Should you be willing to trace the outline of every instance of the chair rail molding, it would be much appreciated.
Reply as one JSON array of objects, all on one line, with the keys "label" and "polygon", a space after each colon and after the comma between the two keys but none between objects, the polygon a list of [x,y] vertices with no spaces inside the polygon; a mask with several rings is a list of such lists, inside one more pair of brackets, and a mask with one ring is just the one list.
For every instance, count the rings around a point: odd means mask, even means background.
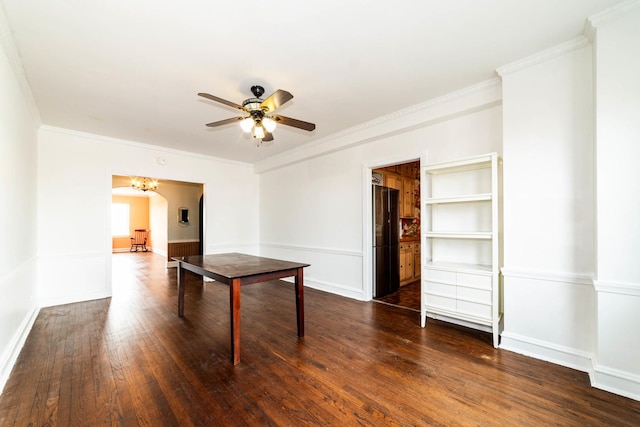
[{"label": "chair rail molding", "polygon": [[594,280],[594,287],[597,292],[608,293],[613,293],[625,295],[630,296],[640,297],[640,284],[628,283],[621,283],[602,281],[598,280]]}]

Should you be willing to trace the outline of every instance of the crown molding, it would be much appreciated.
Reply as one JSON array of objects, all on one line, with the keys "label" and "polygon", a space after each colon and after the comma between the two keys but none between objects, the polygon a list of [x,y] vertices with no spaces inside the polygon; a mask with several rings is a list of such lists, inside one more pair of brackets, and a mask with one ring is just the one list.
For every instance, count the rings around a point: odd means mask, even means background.
[{"label": "crown molding", "polygon": [[503,66],[496,69],[496,71],[501,78],[513,73],[548,61],[580,49],[591,44],[586,36],[578,36],[578,37],[535,54],[531,55],[509,64]]},{"label": "crown molding", "polygon": [[11,29],[2,3],[0,1],[0,41],[6,56],[15,75],[19,86],[24,95],[24,99],[31,114],[33,119],[36,121],[36,125],[40,125],[42,122],[37,105],[36,101],[25,73],[22,63],[11,34]]},{"label": "crown molding", "polygon": [[477,84],[392,113],[313,141],[297,148],[266,159],[255,164],[254,170],[258,174],[317,157],[346,149],[395,134],[407,131],[466,112],[476,110],[484,106],[493,106],[499,104],[502,98],[501,89],[501,82],[497,77]]},{"label": "crown molding", "polygon": [[598,27],[599,27],[625,14],[630,10],[637,7],[640,7],[640,0],[626,0],[612,7],[591,16],[587,18],[584,30],[584,34],[592,43],[595,39]]},{"label": "crown molding", "polygon": [[40,125],[40,131],[91,139],[108,143],[123,145],[131,147],[145,149],[163,153],[172,154],[207,160],[216,162],[229,164],[240,167],[253,168],[253,165],[249,163],[236,161],[192,152],[179,150],[165,147],[111,137],[74,130],[46,125]]}]

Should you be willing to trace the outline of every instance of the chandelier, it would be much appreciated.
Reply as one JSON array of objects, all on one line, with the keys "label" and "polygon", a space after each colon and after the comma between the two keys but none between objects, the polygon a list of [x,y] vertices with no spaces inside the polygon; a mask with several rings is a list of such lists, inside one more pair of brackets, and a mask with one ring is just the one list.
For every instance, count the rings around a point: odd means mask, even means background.
[{"label": "chandelier", "polygon": [[158,187],[158,180],[154,179],[142,177],[143,178],[136,177],[131,178],[131,187],[137,190],[142,191],[155,191]]}]

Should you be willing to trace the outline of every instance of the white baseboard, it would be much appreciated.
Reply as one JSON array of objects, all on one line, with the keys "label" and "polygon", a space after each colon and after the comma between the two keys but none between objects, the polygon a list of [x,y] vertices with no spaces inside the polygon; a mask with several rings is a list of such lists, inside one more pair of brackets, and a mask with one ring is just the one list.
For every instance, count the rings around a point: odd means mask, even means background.
[{"label": "white baseboard", "polygon": [[40,300],[40,304],[42,308],[47,307],[55,306],[88,301],[107,298],[113,296],[105,290],[101,290],[99,291],[91,292],[80,294],[74,295],[70,295],[62,297],[49,298]]},{"label": "white baseboard", "polygon": [[[131,251],[130,248],[113,248],[112,251],[112,253],[124,253],[129,252],[133,253],[138,252],[145,252],[145,251],[140,250],[138,251]],[[152,247],[147,247],[147,251],[146,252],[157,252],[158,251],[154,251]]]},{"label": "white baseboard", "polygon": [[0,394],[1,394],[22,349],[38,315],[39,311],[39,307],[33,307],[25,317],[6,350],[0,357]]},{"label": "white baseboard", "polygon": [[591,384],[593,387],[636,400],[640,402],[640,376],[599,365],[594,359],[593,370],[590,374]]},{"label": "white baseboard", "polygon": [[[305,277],[304,280],[304,287],[318,290],[338,295],[362,301],[364,301],[364,293],[359,290],[357,291],[350,288],[347,288],[339,284],[319,280]],[[279,279],[281,280],[293,283],[294,279],[290,277],[288,278]]]},{"label": "white baseboard", "polygon": [[585,372],[589,375],[591,386],[600,389],[640,401],[640,376],[598,365],[593,354],[573,349],[507,332],[503,332],[500,349],[510,351],[527,356]]},{"label": "white baseboard", "polygon": [[505,331],[504,330],[499,348],[528,356],[584,372],[590,372],[592,368],[592,359],[591,354],[574,349],[539,340]]}]

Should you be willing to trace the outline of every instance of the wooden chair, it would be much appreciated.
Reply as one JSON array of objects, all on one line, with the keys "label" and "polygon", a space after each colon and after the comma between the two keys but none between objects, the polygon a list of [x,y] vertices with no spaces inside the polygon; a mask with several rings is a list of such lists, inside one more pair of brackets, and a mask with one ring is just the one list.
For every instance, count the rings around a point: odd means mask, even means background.
[{"label": "wooden chair", "polygon": [[134,232],[134,236],[130,237],[131,241],[131,245],[130,252],[137,252],[140,248],[144,253],[148,250],[146,246],[149,230],[145,229],[135,229]]}]

